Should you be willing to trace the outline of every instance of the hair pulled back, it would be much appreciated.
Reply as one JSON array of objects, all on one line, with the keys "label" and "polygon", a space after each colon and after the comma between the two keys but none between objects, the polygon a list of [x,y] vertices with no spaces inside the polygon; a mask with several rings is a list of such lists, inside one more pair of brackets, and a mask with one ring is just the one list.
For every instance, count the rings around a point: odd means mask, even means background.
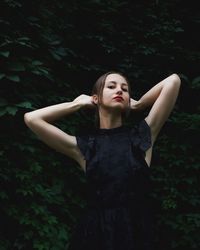
[{"label": "hair pulled back", "polygon": [[[126,81],[128,85],[128,90],[130,97],[131,95],[131,91],[130,84],[127,78],[123,73],[116,71],[110,71],[100,76],[95,83],[92,89],[91,95],[97,95],[99,98],[99,102],[101,105],[102,101],[103,91],[105,84],[106,79],[108,75],[113,74],[117,74],[122,76]],[[100,125],[99,116],[99,105],[96,105],[95,118],[95,125],[98,129]],[[128,117],[130,110],[130,108],[128,108],[127,110],[126,108],[125,114],[123,111],[122,116],[122,121],[123,121]],[[129,101],[129,106],[130,104],[130,99]]]}]

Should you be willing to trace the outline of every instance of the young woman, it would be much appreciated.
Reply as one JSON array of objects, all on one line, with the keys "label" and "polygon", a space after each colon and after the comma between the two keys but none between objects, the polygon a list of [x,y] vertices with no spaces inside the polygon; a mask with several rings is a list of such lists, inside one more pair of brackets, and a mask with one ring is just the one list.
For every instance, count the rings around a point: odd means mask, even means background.
[{"label": "young woman", "polygon": [[[72,236],[69,249],[76,250],[153,250],[153,223],[151,209],[151,203],[149,198],[150,188],[150,168],[153,146],[161,128],[169,116],[175,104],[179,91],[181,82],[178,74],[173,74],[168,77],[154,86],[137,101],[131,98],[130,93],[130,85],[126,77],[122,73],[111,71],[101,76],[94,85],[91,96],[83,94],[74,99],[72,102],[63,103],[39,109],[25,114],[24,119],[28,127],[43,141],[49,146],[75,160],[84,172],[87,179],[88,201],[88,206],[85,213],[80,219]],[[52,122],[78,110],[83,107],[96,108],[98,125],[95,130],[87,134],[73,136],[68,134],[51,124]],[[138,111],[143,110],[150,106],[151,108],[148,114],[144,119],[130,127],[123,125],[123,119],[130,110]]]}]

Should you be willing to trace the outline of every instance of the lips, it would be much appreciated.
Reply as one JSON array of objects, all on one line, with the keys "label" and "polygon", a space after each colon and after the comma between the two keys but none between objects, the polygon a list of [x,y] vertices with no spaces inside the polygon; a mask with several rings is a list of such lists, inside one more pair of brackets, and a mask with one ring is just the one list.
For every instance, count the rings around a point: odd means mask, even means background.
[{"label": "lips", "polygon": [[121,96],[117,96],[112,99],[117,99],[124,100]]}]

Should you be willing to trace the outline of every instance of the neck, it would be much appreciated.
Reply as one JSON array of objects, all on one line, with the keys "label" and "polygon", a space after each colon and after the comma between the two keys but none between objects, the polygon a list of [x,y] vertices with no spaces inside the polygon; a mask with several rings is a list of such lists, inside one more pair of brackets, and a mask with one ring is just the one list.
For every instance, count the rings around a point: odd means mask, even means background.
[{"label": "neck", "polygon": [[100,114],[99,115],[100,127],[101,128],[109,129],[118,127],[122,126],[122,120],[121,113],[115,114],[112,112],[113,113],[102,111],[98,113]]}]

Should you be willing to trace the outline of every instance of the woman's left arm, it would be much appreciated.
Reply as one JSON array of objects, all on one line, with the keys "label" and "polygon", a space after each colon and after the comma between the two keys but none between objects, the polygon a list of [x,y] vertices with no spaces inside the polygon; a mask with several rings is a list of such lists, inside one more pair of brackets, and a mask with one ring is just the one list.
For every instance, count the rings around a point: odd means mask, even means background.
[{"label": "woman's left arm", "polygon": [[165,122],[169,116],[175,104],[179,91],[181,83],[181,79],[178,75],[174,73],[157,84],[150,89],[147,93],[142,96],[138,102],[139,103],[138,105],[143,109],[149,106],[152,106],[148,115],[145,119],[147,123],[150,127],[151,129],[152,139],[152,143],[154,143],[158,134],[162,127]]}]

